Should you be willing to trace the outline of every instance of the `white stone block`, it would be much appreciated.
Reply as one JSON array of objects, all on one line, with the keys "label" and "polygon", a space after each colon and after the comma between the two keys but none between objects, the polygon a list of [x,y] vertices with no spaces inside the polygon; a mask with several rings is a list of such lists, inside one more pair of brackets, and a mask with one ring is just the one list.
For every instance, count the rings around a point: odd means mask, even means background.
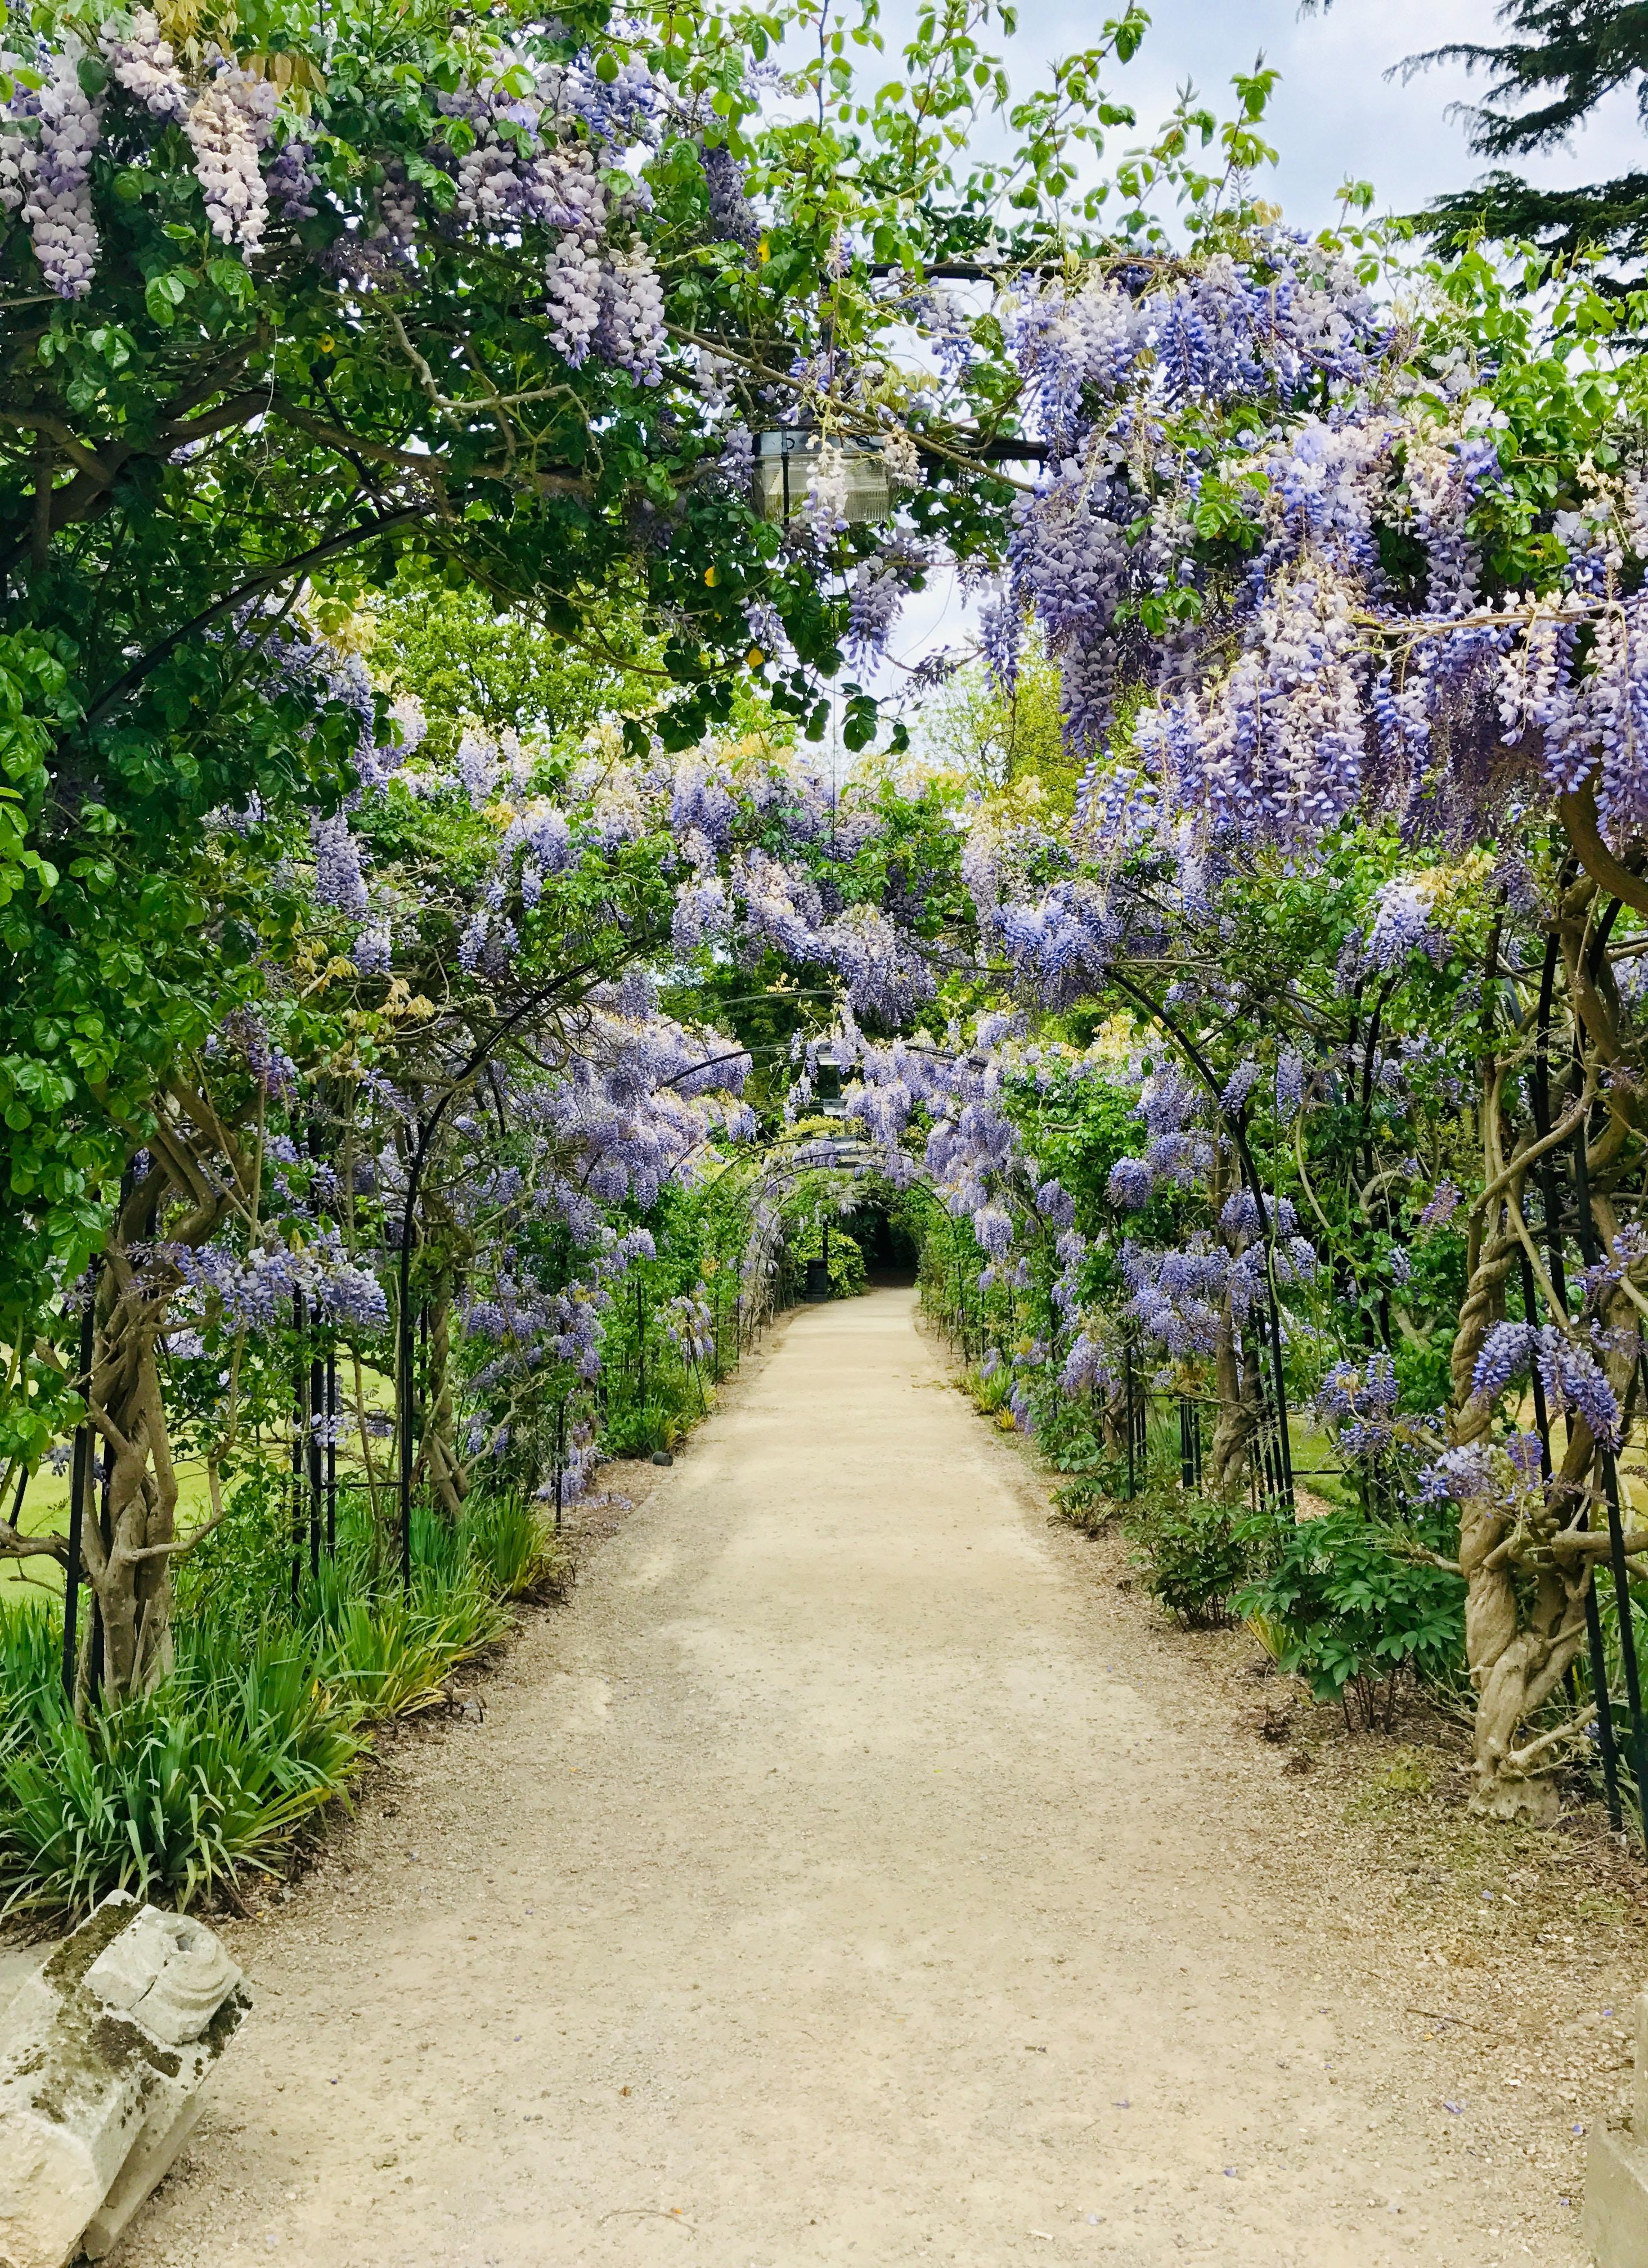
[{"label": "white stone block", "polygon": [[1585,2212],[1585,2235],[1600,2268],[1648,2268],[1648,2149],[1636,2139],[1631,2127],[1593,2128],[1588,2145]]},{"label": "white stone block", "polygon": [[243,1977],[212,1932],[193,1918],[167,1913],[116,1892],[26,1981],[0,2020],[0,2268],[60,2268],[83,2255],[100,2259],[171,2164],[199,2111],[201,2089],[250,2006]]}]

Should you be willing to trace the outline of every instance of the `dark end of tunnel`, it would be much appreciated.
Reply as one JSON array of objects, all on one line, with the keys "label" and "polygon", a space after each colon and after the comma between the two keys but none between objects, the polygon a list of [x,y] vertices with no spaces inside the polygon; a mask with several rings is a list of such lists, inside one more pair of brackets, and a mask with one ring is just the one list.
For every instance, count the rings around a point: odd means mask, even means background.
[{"label": "dark end of tunnel", "polygon": [[885,1211],[877,1207],[855,1211],[843,1224],[859,1244],[863,1256],[868,1284],[875,1287],[911,1287],[917,1282],[918,1248],[913,1236]]}]

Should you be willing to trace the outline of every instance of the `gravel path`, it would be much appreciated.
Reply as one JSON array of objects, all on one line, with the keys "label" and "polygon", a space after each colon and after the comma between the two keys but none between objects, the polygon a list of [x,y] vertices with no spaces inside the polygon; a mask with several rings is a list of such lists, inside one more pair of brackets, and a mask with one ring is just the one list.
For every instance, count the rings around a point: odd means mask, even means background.
[{"label": "gravel path", "polygon": [[[259,2006],[188,2159],[120,2257],[120,2268],[197,2268],[278,2256],[321,2268],[529,2268],[698,2261],[710,2268],[1014,2261],[1319,2268],[1510,2264],[1533,2254],[1502,2222],[1505,2177],[1471,2157],[1402,2023],[1402,1991],[1349,1982],[1249,1858],[1239,1782],[1206,1759],[1171,1661],[1131,1654],[1133,1623],[1083,1574],[1079,1547],[1053,1534],[1024,1466],[950,1392],[904,1292],[799,1314],[650,1497],[590,1560],[571,1609],[536,1622],[486,1690],[486,1723],[400,1744],[380,1797],[278,1914],[228,1933],[255,1979]],[[1541,2268],[1580,2257],[1546,2231]]]}]

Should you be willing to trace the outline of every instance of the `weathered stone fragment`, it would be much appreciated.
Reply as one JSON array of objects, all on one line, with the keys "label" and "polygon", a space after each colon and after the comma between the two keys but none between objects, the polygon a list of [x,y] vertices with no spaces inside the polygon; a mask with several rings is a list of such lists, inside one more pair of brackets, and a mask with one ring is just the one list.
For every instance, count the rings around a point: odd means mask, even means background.
[{"label": "weathered stone fragment", "polygon": [[170,2166],[198,2114],[202,2087],[250,2006],[242,1976],[211,1929],[192,1918],[168,1913],[116,1892],[52,1954],[20,1988],[0,2020],[0,2268],[59,2268],[82,2256],[101,2258]]},{"label": "weathered stone fragment", "polygon": [[1594,2125],[1589,2137],[1585,2219],[1585,2238],[1600,2268],[1648,2268],[1648,1992],[1636,2001],[1635,2079],[1632,2110],[1629,2123],[1620,2126]]}]

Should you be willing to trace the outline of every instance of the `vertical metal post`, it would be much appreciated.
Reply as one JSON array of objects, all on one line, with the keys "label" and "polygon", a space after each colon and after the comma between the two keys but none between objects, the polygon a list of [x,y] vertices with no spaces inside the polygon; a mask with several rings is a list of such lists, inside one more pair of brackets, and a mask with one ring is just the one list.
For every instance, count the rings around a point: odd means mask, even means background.
[{"label": "vertical metal post", "polygon": [[292,1293],[292,1323],[297,1340],[292,1381],[292,1432],[290,1457],[292,1495],[292,1540],[291,1597],[294,1609],[300,1594],[306,1531],[305,1475],[309,1443],[307,1402],[307,1366],[305,1361],[306,1305],[302,1292]]},{"label": "vertical metal post", "polygon": [[1286,1436],[1287,1417],[1285,1396],[1274,1395],[1267,1389],[1267,1357],[1271,1359],[1270,1386],[1279,1386],[1281,1353],[1277,1310],[1272,1296],[1268,1336],[1262,1323],[1257,1330],[1254,1370],[1260,1391],[1259,1459],[1266,1499],[1275,1505],[1278,1500],[1290,1513],[1295,1508],[1290,1447]]},{"label": "vertical metal post", "polygon": [[[71,1484],[65,1581],[62,1678],[65,1700],[73,1706],[78,1673],[79,1592],[81,1580],[83,1533],[90,1458],[90,1420],[87,1415],[76,1428],[72,1447]],[[82,1316],[79,1345],[78,1387],[83,1398],[89,1403],[94,1345],[97,1270],[94,1264],[87,1270],[85,1308]]]},{"label": "vertical metal post", "polygon": [[[321,1549],[332,1557],[336,1547],[336,1380],[335,1326],[322,1351],[317,1344],[313,1353],[309,1398],[313,1447],[311,1463],[311,1569],[317,1572]],[[324,1147],[321,1125],[312,1119],[307,1129],[307,1150],[312,1160],[321,1160]]]},{"label": "vertical metal post", "polygon": [[563,1490],[565,1462],[565,1430],[566,1399],[564,1395],[558,1407],[554,1476],[555,1534],[560,1536],[563,1528]]},{"label": "vertical metal post", "polygon": [[[1245,1132],[1240,1154],[1249,1174],[1251,1188],[1265,1234],[1265,1282],[1275,1424],[1274,1440],[1260,1443],[1268,1476],[1274,1481],[1273,1493],[1280,1494],[1290,1510],[1294,1506],[1294,1489],[1282,1337],[1274,1265],[1274,1219],[1251,1159],[1247,1156]],[[1265,1364],[1261,1354],[1259,1368],[1262,1386]],[[1260,1329],[1260,1344],[1264,1347],[1266,1333]]]},{"label": "vertical metal post", "polygon": [[1126,1407],[1125,1415],[1127,1462],[1127,1498],[1134,1501],[1136,1494],[1135,1433],[1134,1417],[1134,1378],[1132,1344],[1129,1339],[1124,1349]]},{"label": "vertical metal post", "polygon": [[[402,1311],[397,1318],[396,1405],[401,1572],[403,1592],[410,1593],[412,1584],[411,1485],[414,1448],[413,1334],[407,1299],[406,1270],[403,1268],[401,1284]],[[410,1235],[410,1222],[404,1225],[404,1233]]]},{"label": "vertical metal post", "polygon": [[[100,1600],[94,1588],[91,1602],[86,1686],[88,1697],[99,1695],[104,1688],[107,1646],[106,1625]],[[106,1445],[101,1451],[102,1471],[98,1522],[105,1568],[112,1553],[112,1464]],[[91,1395],[95,1357],[89,1358],[85,1370],[88,1408],[85,1488],[88,1492],[97,1483],[96,1467],[99,1436],[90,1419]],[[130,1163],[122,1171],[114,1233],[117,1236],[122,1233],[126,1205],[133,1186]],[[94,1322],[93,1349],[95,1344],[95,1313],[101,1271],[94,1266],[89,1294],[90,1308]]]},{"label": "vertical metal post", "polygon": [[[1599,1443],[1599,1461],[1603,1482],[1629,1714],[1629,1752],[1638,1799],[1640,1825],[1648,1841],[1648,1729],[1644,1727],[1641,1683],[1619,1502],[1617,1470],[1612,1450]],[[1602,1256],[1591,1205],[1585,1152],[1588,1129],[1584,1123],[1576,1129],[1572,1157],[1577,1226],[1582,1254],[1589,1267]],[[1596,1578],[1593,1571],[1590,1588],[1594,1593]]]},{"label": "vertical metal post", "polygon": [[329,1557],[336,1557],[336,1545],[337,1481],[336,1475],[336,1437],[339,1403],[336,1342],[329,1344],[325,1371],[326,1442],[325,1452],[326,1547]]},{"label": "vertical metal post", "polygon": [[[107,1631],[100,1601],[93,1594],[89,1653],[88,1690],[92,1695],[101,1691],[105,1683],[107,1648]],[[100,1498],[99,1528],[106,1567],[112,1553],[112,1461],[106,1446],[101,1455],[102,1470]]]},{"label": "vertical metal post", "polygon": [[636,1285],[637,1352],[639,1405],[644,1410],[647,1400],[645,1318],[643,1286],[638,1275]]},{"label": "vertical metal post", "polygon": [[307,1454],[307,1457],[309,1509],[309,1550],[311,1574],[318,1574],[322,1544],[324,1469],[321,1435],[325,1428],[326,1382],[326,1362],[318,1346],[312,1341],[308,1375]]},{"label": "vertical metal post", "polygon": [[1265,1270],[1267,1315],[1273,1375],[1275,1438],[1273,1459],[1279,1491],[1290,1511],[1294,1504],[1294,1487],[1282,1329],[1274,1266],[1274,1221],[1254,1171],[1253,1191],[1266,1233]]},{"label": "vertical metal post", "polygon": [[[1585,1594],[1587,1645],[1607,1807],[1612,1828],[1617,1832],[1623,1824],[1618,1772],[1618,1754],[1608,1684],[1606,1654],[1593,1569],[1587,1578]],[[1532,1365],[1532,1389],[1536,1426],[1541,1443],[1542,1476],[1548,1486],[1554,1474],[1550,1419],[1538,1361]],[[1535,1282],[1526,1250],[1520,1253],[1520,1275],[1526,1322],[1537,1328],[1539,1312]],[[1548,1218],[1548,1241],[1556,1239],[1555,1223]]]},{"label": "vertical metal post", "polygon": [[1610,1826],[1616,1833],[1622,1829],[1622,1808],[1619,1783],[1618,1752],[1607,1675],[1605,1649],[1593,1570],[1585,1589],[1585,1609],[1588,1644],[1593,1669],[1593,1690],[1597,1710],[1599,1744]]},{"label": "vertical metal post", "polygon": [[1640,1675],[1635,1638],[1634,1618],[1620,1510],[1617,1470],[1613,1451],[1603,1448],[1600,1458],[1606,1498],[1610,1550],[1620,1625],[1621,1645],[1630,1715],[1630,1749],[1632,1774],[1637,1785],[1640,1825],[1648,1838],[1648,1733],[1644,1727]]}]

